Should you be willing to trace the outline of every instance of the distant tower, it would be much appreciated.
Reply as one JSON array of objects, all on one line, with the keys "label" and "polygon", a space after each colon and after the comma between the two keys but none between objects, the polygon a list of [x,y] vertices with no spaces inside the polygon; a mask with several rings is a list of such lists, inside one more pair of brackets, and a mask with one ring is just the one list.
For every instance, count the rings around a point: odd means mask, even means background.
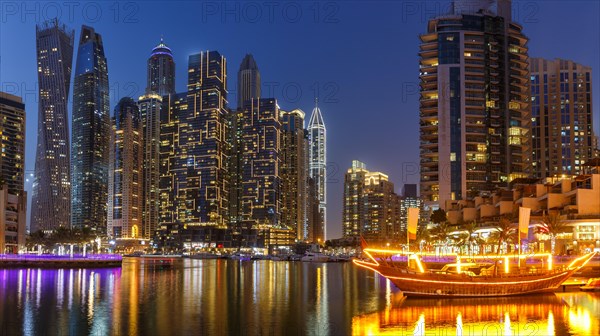
[{"label": "distant tower", "polygon": [[115,108],[110,141],[110,157],[108,211],[108,236],[118,238],[135,238],[141,236],[142,209],[142,163],[143,159],[142,144],[142,128],[140,117],[139,108],[132,98],[127,97],[121,99]]},{"label": "distant tower", "polygon": [[173,60],[173,56],[171,50],[164,42],[161,37],[160,43],[153,49],[150,57],[148,60],[148,69],[146,93],[155,93],[161,96],[175,93],[175,64]]},{"label": "distant tower", "polygon": [[322,234],[322,241],[325,241],[326,237],[326,201],[327,195],[326,182],[326,127],[318,105],[317,99],[308,125],[309,139],[309,171],[310,177],[314,179],[316,189],[319,202],[319,210],[321,218]]},{"label": "distant tower", "polygon": [[238,73],[238,93],[237,91],[238,102],[237,106],[239,110],[244,108],[244,103],[251,100],[260,98],[261,94],[261,81],[259,69],[252,55],[247,53],[240,65]]},{"label": "distant tower", "polygon": [[60,227],[70,227],[71,192],[70,165],[70,154],[67,105],[70,85],[74,32],[59,24],[58,20],[51,20],[36,28],[37,69],[38,73],[39,91],[38,136],[35,169],[35,177],[33,185],[31,232],[41,229],[50,230]]},{"label": "distant tower", "polygon": [[71,184],[72,188],[71,209],[71,225],[76,228],[88,227],[98,232],[105,232],[107,211],[106,205],[107,195],[110,123],[109,91],[107,61],[104,52],[102,37],[92,27],[82,26],[77,57],[74,84],[72,125],[73,129],[71,157]]}]

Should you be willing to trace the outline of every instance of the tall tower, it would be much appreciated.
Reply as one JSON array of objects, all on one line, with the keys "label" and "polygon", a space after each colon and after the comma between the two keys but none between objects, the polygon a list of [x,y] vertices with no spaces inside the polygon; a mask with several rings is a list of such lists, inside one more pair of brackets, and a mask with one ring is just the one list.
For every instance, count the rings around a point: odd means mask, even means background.
[{"label": "tall tower", "polygon": [[143,236],[147,239],[151,238],[158,225],[159,209],[159,177],[160,173],[159,169],[160,165],[159,149],[160,143],[160,111],[163,98],[155,93],[148,93],[139,97],[138,104],[142,126],[142,144],[143,158],[142,181],[142,201],[143,207],[142,218]]},{"label": "tall tower", "polygon": [[303,241],[307,240],[309,236],[308,219],[308,146],[308,134],[304,127],[305,114],[301,109],[296,109],[288,112],[281,110],[281,122],[282,126],[281,137],[281,164],[280,168],[281,184],[281,220],[282,226],[289,227],[295,230],[296,235],[296,239]]},{"label": "tall tower", "polygon": [[261,95],[261,81],[259,69],[252,55],[247,53],[240,65],[238,73],[238,89],[237,94],[238,100],[237,105],[238,109],[243,109],[246,102],[252,99],[258,99]]},{"label": "tall tower", "polygon": [[175,93],[175,64],[171,50],[164,42],[161,37],[160,43],[153,49],[148,61],[146,93],[155,93],[161,96]]},{"label": "tall tower", "polygon": [[210,237],[213,228],[227,228],[229,207],[228,196],[229,189],[228,182],[229,143],[226,141],[228,132],[226,89],[226,59],[215,50],[189,55],[187,92],[164,96],[160,112],[159,175],[159,225],[158,234],[161,246],[165,248],[183,248],[184,234],[189,248],[190,241],[199,242],[212,241]]},{"label": "tall tower", "polygon": [[529,101],[529,78],[527,38],[522,32],[522,27],[511,19],[511,3],[507,0],[485,1],[457,1],[453,2],[453,12],[430,20],[426,34],[421,35],[420,56],[420,138],[421,194],[427,205],[438,204],[443,208],[447,200],[472,198],[482,190],[489,190],[508,185],[513,179],[531,176],[531,123]]},{"label": "tall tower", "polygon": [[326,177],[326,130],[324,121],[316,100],[315,106],[308,124],[309,144],[309,171],[310,177],[314,179],[316,191],[319,201],[319,211],[323,236],[322,238],[324,242],[326,238],[326,202],[327,196]]},{"label": "tall tower", "polygon": [[38,137],[36,153],[35,176],[33,186],[31,232],[41,229],[50,230],[59,227],[70,227],[71,191],[70,178],[70,156],[67,103],[68,102],[73,52],[73,44],[74,32],[59,24],[58,20],[53,20],[36,27],[36,43],[39,92]]},{"label": "tall tower", "polygon": [[559,59],[549,60],[534,57],[530,62],[531,66],[532,123],[533,127],[533,165],[535,169],[535,175],[540,178],[558,175],[577,175],[582,173],[584,164],[595,156],[592,95],[592,67],[582,65],[572,61]]},{"label": "tall tower", "polygon": [[79,43],[74,81],[73,110],[72,122],[71,175],[72,196],[71,201],[71,226],[77,228],[87,227],[103,234],[106,230],[106,208],[108,176],[110,124],[109,90],[107,61],[105,57],[102,38],[92,27],[82,26]]},{"label": "tall tower", "polygon": [[110,155],[108,213],[108,236],[118,238],[136,238],[141,236],[142,232],[142,171],[143,159],[142,136],[142,124],[140,118],[139,108],[132,98],[127,97],[121,99],[115,108],[110,139]]},{"label": "tall tower", "polygon": [[279,171],[280,163],[280,137],[281,127],[279,106],[274,98],[252,99],[250,104],[246,106],[243,113],[242,140],[242,217],[244,221],[252,221],[259,226],[280,227],[280,200],[281,184]]}]

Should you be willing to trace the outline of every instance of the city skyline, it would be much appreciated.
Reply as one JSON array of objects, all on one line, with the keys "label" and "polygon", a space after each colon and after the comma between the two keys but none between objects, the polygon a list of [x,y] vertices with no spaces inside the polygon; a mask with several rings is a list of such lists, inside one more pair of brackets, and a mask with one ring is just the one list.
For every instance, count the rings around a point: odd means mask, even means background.
[{"label": "city skyline", "polygon": [[[403,126],[399,128],[391,122],[387,125],[380,122],[372,123],[383,118],[398,121],[397,113],[413,120],[402,124],[417,125],[416,120],[418,93],[418,87],[413,85],[418,84],[416,65],[417,40],[413,38],[411,43],[407,43],[409,52],[413,56],[407,67],[410,71],[400,82],[390,85],[394,90],[387,87],[382,87],[381,98],[384,102],[368,107],[357,101],[354,108],[340,108],[349,102],[350,106],[358,100],[350,98],[355,93],[348,93],[348,83],[341,80],[344,76],[335,76],[317,78],[316,73],[328,73],[327,68],[316,69],[312,77],[320,80],[320,86],[322,91],[328,79],[333,78],[331,82],[336,83],[338,90],[338,103],[327,101],[322,94],[320,102],[329,126],[336,130],[330,132],[328,153],[333,157],[328,161],[338,166],[338,173],[334,175],[328,186],[332,192],[329,196],[328,208],[329,217],[328,232],[336,232],[331,237],[340,236],[341,224],[341,184],[343,167],[347,166],[354,157],[365,161],[378,170],[389,172],[396,183],[396,189],[401,187],[405,178],[407,183],[415,183],[418,179],[418,175],[409,175],[410,169],[415,168],[411,164],[418,162],[416,158],[416,151],[409,145],[399,149],[404,143],[411,144],[417,144],[417,134],[412,127]],[[107,22],[100,22],[97,28],[95,23],[88,23],[103,33],[106,46],[118,38],[125,40],[107,47],[107,58],[111,60],[111,74],[116,73],[117,78],[114,82],[121,84],[119,91],[123,90],[123,85],[130,82],[136,82],[145,83],[145,80],[139,80],[123,79],[134,77],[144,79],[146,74],[144,70],[140,71],[134,70],[124,71],[124,68],[139,68],[147,58],[149,49],[156,44],[157,37],[162,33],[145,33],[143,37],[135,42],[134,55],[144,55],[140,57],[128,57],[127,60],[118,61],[114,55],[123,50],[119,44],[133,42],[127,39],[127,33],[124,37],[117,36],[114,29],[105,30],[102,26]],[[261,74],[264,82],[277,81],[281,84],[292,82],[302,83],[303,95],[299,103],[289,103],[289,91],[287,96],[280,93],[281,99],[274,94],[284,109],[293,108],[302,108],[308,111],[312,103],[314,96],[310,90],[310,81],[302,81],[308,77],[298,75],[299,81],[295,81],[296,76],[273,76],[274,72],[288,70],[284,66],[270,58],[265,58],[261,52],[260,48],[246,50],[253,53],[261,67]],[[529,32],[542,29],[552,30],[549,20],[539,18],[547,11],[544,3],[540,3],[540,10],[538,20],[532,24],[523,23],[525,34],[530,38],[530,56],[539,56],[552,59],[558,57],[572,60],[578,63],[590,66],[595,72],[599,67],[597,63],[598,53],[590,53],[592,58],[577,52],[578,48],[558,48],[554,46],[545,47],[552,52],[544,52],[542,47],[535,49],[537,38]],[[165,37],[175,54],[179,64],[185,64],[185,61],[179,61],[190,55],[189,48],[219,50],[224,56],[228,57],[230,64],[238,64],[237,60],[243,57],[246,51],[233,53],[227,48],[221,48],[218,42],[214,42],[209,46],[205,47],[196,42],[184,42],[175,38],[171,44],[171,36],[177,33],[169,34],[165,32]],[[32,172],[31,145],[37,141],[31,135],[33,129],[31,120],[35,120],[34,99],[21,92],[26,102],[28,116],[26,162],[26,170]],[[11,59],[11,55],[3,55],[2,64],[2,79],[3,89],[6,88],[6,82],[24,82],[8,69]],[[366,132],[373,138],[385,143],[381,149],[373,150],[373,142],[364,142],[355,136],[360,132],[359,126],[378,132]],[[417,33],[424,33],[426,29],[420,14],[413,14],[419,17],[409,17],[405,20],[412,22],[411,28]],[[389,100],[391,91],[396,93],[392,98],[410,100],[412,107],[392,107]],[[349,13],[347,8],[342,8],[339,14],[340,21],[338,25],[344,25],[344,19]],[[118,100],[126,95],[119,95],[111,94],[111,111]],[[9,45],[14,42],[12,38],[5,38],[5,33],[8,29],[2,32],[2,43]],[[594,126],[598,135],[598,106],[594,106],[595,114]],[[66,22],[70,29],[79,30],[78,24]],[[392,156],[382,156],[382,152],[392,150],[396,153]],[[374,111],[370,114],[375,118],[363,118],[364,111]],[[179,89],[186,82],[180,80],[175,84]],[[234,74],[230,71],[228,75],[230,80],[235,78]],[[131,94],[132,98],[137,98],[142,92]],[[398,52],[383,57],[385,61]],[[562,34],[548,34],[553,35],[560,39]],[[212,24],[219,25],[223,23],[213,21]],[[331,62],[321,61],[331,67]],[[398,14],[398,21],[402,21],[402,16]],[[595,86],[594,93],[596,97],[598,91]],[[566,39],[561,39],[566,44],[570,42]],[[294,70],[296,75],[303,71]],[[186,66],[180,66],[178,73]],[[230,91],[234,86],[230,83],[229,87]],[[347,113],[351,117],[345,117],[343,113]],[[409,163],[405,167],[401,165],[405,162]],[[597,50],[596,46],[587,49]],[[31,37],[32,25],[29,24]],[[387,131],[380,132],[380,127]],[[24,55],[26,59],[32,55]],[[228,43],[224,40],[222,46]],[[186,78],[180,75],[176,78]],[[25,68],[32,68],[31,64]],[[316,44],[321,41],[312,41]],[[143,84],[137,87],[144,88]],[[210,19],[206,24],[211,24]],[[415,94],[408,91],[414,90]],[[266,91],[264,96],[269,96]],[[554,12],[550,16],[558,14]],[[141,52],[136,51],[141,48]],[[551,3],[547,6],[552,7]]]}]

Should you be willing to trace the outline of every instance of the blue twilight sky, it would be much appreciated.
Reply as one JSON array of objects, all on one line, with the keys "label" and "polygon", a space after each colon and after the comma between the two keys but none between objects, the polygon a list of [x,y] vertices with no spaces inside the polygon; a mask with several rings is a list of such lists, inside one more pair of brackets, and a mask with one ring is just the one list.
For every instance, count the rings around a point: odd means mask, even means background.
[{"label": "blue twilight sky", "polygon": [[[400,193],[403,183],[418,183],[418,35],[426,31],[427,19],[447,12],[451,1],[291,1],[287,2],[251,1],[241,3],[220,1],[164,1],[130,2],[126,1],[64,2],[2,1],[0,5],[0,89],[25,98],[27,115],[26,170],[32,173],[34,168],[37,122],[37,107],[35,43],[35,24],[56,16],[76,32],[75,54],[82,23],[92,26],[103,36],[109,71],[111,110],[122,96],[138,97],[145,89],[147,57],[162,35],[173,51],[177,68],[177,92],[185,91],[187,78],[187,55],[204,50],[218,50],[228,59],[229,100],[234,106],[237,69],[245,53],[253,53],[261,72],[264,97],[276,97],[283,109],[301,108],[310,115],[315,96],[319,96],[320,106],[327,126],[329,173],[327,238],[341,237],[342,198],[344,173],[354,158],[364,161],[369,169],[387,172]],[[591,66],[596,80],[600,66],[600,2],[593,0],[565,1],[515,1],[512,6],[515,21],[522,23],[529,38],[530,56],[570,59]],[[594,80],[594,129],[599,133],[600,84]],[[32,178],[25,185],[30,191]]]}]

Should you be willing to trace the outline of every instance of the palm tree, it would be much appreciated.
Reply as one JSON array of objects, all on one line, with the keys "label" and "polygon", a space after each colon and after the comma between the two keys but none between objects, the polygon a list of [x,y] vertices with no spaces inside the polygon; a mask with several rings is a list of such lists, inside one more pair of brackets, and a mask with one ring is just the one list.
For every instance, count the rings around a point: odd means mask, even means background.
[{"label": "palm tree", "polygon": [[419,246],[421,246],[420,244],[421,242],[425,242],[427,244],[432,241],[432,236],[430,232],[425,225],[421,225],[423,226],[419,226],[419,227],[416,234],[416,240],[419,244]]},{"label": "palm tree", "polygon": [[445,245],[448,239],[449,234],[451,230],[449,224],[446,222],[441,222],[435,227],[431,230],[432,235],[435,237],[435,241],[442,246]]},{"label": "palm tree", "polygon": [[43,230],[39,230],[30,234],[27,238],[26,245],[28,249],[30,249],[41,245],[42,246],[45,244],[46,240],[45,234]]},{"label": "palm tree", "polygon": [[517,232],[517,228],[513,221],[511,217],[507,216],[503,216],[499,221],[497,226],[492,234],[493,238],[497,243],[497,248],[496,252],[499,256],[500,252],[501,245],[506,242],[507,243],[514,241],[515,236]]},{"label": "palm tree", "polygon": [[475,233],[479,226],[474,220],[470,222],[462,225],[461,228],[464,232],[459,235],[459,245],[462,246],[467,245],[467,250],[469,255],[472,255],[472,248],[474,244],[478,244],[482,241]]},{"label": "palm tree", "polygon": [[565,232],[568,227],[566,222],[563,220],[559,214],[555,212],[556,213],[551,213],[543,216],[543,224],[541,230],[542,232],[546,233],[550,236],[551,242],[551,252],[553,256],[555,252],[556,239],[557,235]]}]

